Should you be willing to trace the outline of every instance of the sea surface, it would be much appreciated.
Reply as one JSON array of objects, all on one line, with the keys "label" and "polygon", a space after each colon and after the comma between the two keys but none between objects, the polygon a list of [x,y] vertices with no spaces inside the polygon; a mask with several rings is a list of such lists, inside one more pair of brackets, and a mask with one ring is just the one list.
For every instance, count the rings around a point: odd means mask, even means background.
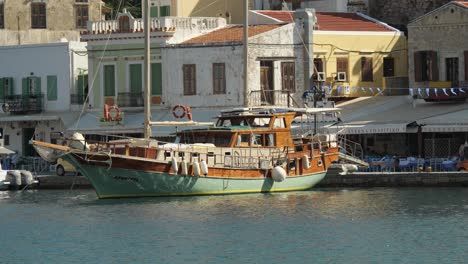
[{"label": "sea surface", "polygon": [[371,189],[317,189],[302,192],[216,196],[98,200],[93,190],[28,190],[21,192],[0,191],[0,263],[226,263],[468,263],[468,188],[376,188]]}]

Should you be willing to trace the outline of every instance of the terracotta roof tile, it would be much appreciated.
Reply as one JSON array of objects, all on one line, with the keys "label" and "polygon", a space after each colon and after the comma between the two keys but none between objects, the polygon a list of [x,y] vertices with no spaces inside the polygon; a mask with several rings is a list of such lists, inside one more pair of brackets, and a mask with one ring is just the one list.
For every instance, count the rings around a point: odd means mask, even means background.
[{"label": "terracotta roof tile", "polygon": [[452,1],[455,3],[464,7],[468,8],[468,1]]},{"label": "terracotta roof tile", "polygon": [[[317,12],[316,14],[318,27],[317,30],[338,31],[393,31],[393,30],[383,25],[373,21],[361,16],[356,13],[334,12]],[[293,12],[289,11],[256,11],[259,13],[279,20],[285,22],[293,22]]]},{"label": "terracotta roof tile", "polygon": [[[242,42],[243,38],[243,25],[234,25],[236,26],[227,27],[199,36],[183,42],[183,44],[188,44],[211,43],[219,43],[238,42]],[[277,28],[283,26],[278,24],[273,25],[255,25],[249,26],[249,37],[251,37]]]}]

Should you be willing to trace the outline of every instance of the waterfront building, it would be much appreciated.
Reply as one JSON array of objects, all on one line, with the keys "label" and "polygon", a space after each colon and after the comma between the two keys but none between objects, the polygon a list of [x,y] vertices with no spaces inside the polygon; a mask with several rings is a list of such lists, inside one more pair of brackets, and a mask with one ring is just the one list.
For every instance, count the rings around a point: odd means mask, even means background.
[{"label": "waterfront building", "polygon": [[[312,37],[313,45],[312,53],[315,72],[313,77],[317,86],[327,86],[332,90],[331,95],[337,97],[351,97],[366,96],[378,94],[396,94],[407,91],[403,89],[408,87],[407,78],[408,71],[407,64],[406,38],[402,32],[384,23],[360,13],[316,12],[317,23],[314,28]],[[277,23],[292,22],[294,13],[287,11],[251,11],[251,20],[266,23]]]},{"label": "waterfront building", "polygon": [[53,43],[34,44],[0,47],[0,99],[1,103],[0,126],[3,130],[4,143],[7,148],[17,151],[20,156],[34,156],[35,152],[28,141],[33,137],[56,143],[60,136],[60,132],[65,131],[76,117],[73,113],[83,108],[83,99],[87,91],[87,61],[85,43],[77,42],[57,42]]},{"label": "waterfront building", "polygon": [[0,0],[0,46],[9,45],[17,45],[56,42],[62,39],[66,39],[70,41],[79,41],[80,35],[80,31],[84,30],[88,21],[100,21],[108,10],[104,5],[104,2],[100,0],[49,0],[45,1],[32,0],[28,1],[10,0]]},{"label": "waterfront building", "polygon": [[[409,35],[408,39],[409,73],[410,87],[435,88],[433,87],[442,88],[461,87],[468,86],[468,1],[453,1],[414,20],[408,25]],[[440,97],[445,94],[440,89]]]}]

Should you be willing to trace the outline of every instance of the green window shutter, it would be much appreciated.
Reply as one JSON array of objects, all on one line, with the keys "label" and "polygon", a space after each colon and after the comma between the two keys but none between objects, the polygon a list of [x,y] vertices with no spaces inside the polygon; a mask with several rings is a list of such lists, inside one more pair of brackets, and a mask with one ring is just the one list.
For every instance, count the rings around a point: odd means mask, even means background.
[{"label": "green window shutter", "polygon": [[152,63],[151,66],[151,94],[154,95],[162,95],[162,70],[161,63]]},{"label": "green window shutter", "polygon": [[170,16],[170,6],[161,6],[161,17],[168,16]]},{"label": "green window shutter", "polygon": [[158,17],[158,7],[156,6],[154,7],[150,7],[150,17]]},{"label": "green window shutter", "polygon": [[41,78],[39,77],[33,77],[34,88],[35,88],[33,92],[31,92],[35,95],[40,95],[41,93]]},{"label": "green window shutter", "polygon": [[25,77],[27,78],[22,78],[22,96],[24,97],[29,96],[29,78]]},{"label": "green window shutter", "polygon": [[84,74],[86,75],[80,75],[78,76],[77,85],[77,92],[80,98],[82,98],[85,93],[85,87],[87,86],[88,82],[88,75]]},{"label": "green window shutter", "polygon": [[0,101],[3,102],[4,100],[5,95],[4,86],[4,80],[7,78],[0,78]]},{"label": "green window shutter", "polygon": [[141,93],[142,89],[142,64],[131,64],[130,67],[130,92],[133,93]]},{"label": "green window shutter", "polygon": [[114,65],[105,65],[104,68],[104,96],[115,96],[115,69]]},{"label": "green window shutter", "polygon": [[[14,83],[13,78],[9,77],[10,78],[4,78],[4,82],[5,96],[13,96],[14,94]],[[8,90],[6,86],[6,85],[8,82]]]},{"label": "green window shutter", "polygon": [[47,100],[52,101],[56,101],[58,97],[57,84],[57,76],[49,76],[51,75],[47,76]]}]

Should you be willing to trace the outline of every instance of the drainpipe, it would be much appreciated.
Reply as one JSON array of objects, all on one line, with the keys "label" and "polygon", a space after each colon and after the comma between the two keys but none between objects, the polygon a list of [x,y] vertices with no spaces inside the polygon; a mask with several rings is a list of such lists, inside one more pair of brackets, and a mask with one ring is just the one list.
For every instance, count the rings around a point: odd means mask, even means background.
[{"label": "drainpipe", "polygon": [[313,85],[313,81],[312,77],[314,70],[313,59],[313,30],[316,23],[315,9],[305,8],[307,9],[300,9],[295,12],[294,15],[295,20],[301,20],[304,24],[304,29],[302,38],[304,42],[304,56],[303,54],[304,62],[304,91],[312,89]]},{"label": "drainpipe", "polygon": [[18,45],[21,45],[21,41],[20,30],[20,16],[18,13],[17,18],[17,23],[18,39]]},{"label": "drainpipe", "polygon": [[249,106],[249,102],[248,98],[249,94],[248,85],[248,24],[249,26],[248,19],[248,0],[245,0],[244,3],[244,41],[243,39],[244,45],[244,52],[243,56],[244,64],[244,106],[247,107]]}]

